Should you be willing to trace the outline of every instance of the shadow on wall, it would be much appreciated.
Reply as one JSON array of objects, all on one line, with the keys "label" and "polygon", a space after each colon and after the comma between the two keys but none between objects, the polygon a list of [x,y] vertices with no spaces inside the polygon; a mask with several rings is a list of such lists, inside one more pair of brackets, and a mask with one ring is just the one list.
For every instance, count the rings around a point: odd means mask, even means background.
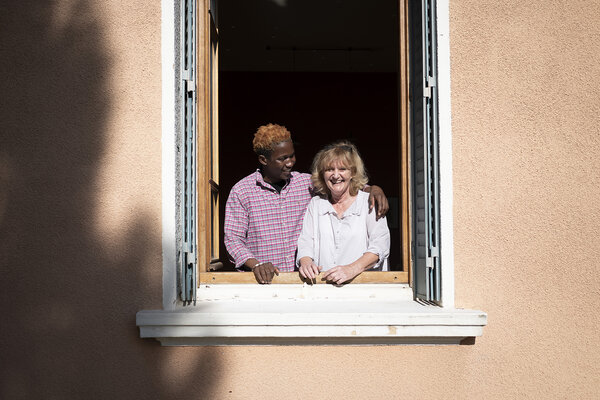
[{"label": "shadow on wall", "polygon": [[[148,221],[148,216],[134,209],[127,211],[132,215],[139,213],[133,224],[120,228],[127,233],[120,245],[107,246],[93,228],[96,197],[101,189],[98,174],[107,144],[107,124],[115,91],[110,88],[111,58],[101,23],[102,14],[86,1],[60,2],[17,1],[0,4],[0,61],[2,97],[0,143],[0,251],[2,309],[0,387],[0,399],[31,398],[61,399],[80,398],[178,398],[185,394],[210,396],[219,366],[217,348],[160,348],[158,342],[139,339],[134,313],[143,308],[160,308],[161,280],[161,235]],[[125,93],[120,96],[134,96],[138,93]]]}]

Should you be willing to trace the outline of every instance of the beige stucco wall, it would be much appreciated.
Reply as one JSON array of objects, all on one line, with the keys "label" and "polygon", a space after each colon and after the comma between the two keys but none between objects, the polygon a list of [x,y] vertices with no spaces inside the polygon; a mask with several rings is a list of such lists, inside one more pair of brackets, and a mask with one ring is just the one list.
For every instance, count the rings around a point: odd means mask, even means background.
[{"label": "beige stucco wall", "polygon": [[136,310],[161,308],[160,73],[160,3],[139,1],[58,1],[52,2],[18,2],[0,7],[2,94],[0,148],[0,252],[2,296],[0,398],[233,398],[491,398],[596,398],[600,387],[599,323],[600,281],[597,271],[600,247],[596,234],[600,210],[600,159],[599,105],[600,3],[588,1],[452,1],[450,7],[452,86],[456,292],[456,306],[482,309],[489,314],[489,324],[474,345],[454,346],[161,348],[156,341],[139,339],[135,323]]}]

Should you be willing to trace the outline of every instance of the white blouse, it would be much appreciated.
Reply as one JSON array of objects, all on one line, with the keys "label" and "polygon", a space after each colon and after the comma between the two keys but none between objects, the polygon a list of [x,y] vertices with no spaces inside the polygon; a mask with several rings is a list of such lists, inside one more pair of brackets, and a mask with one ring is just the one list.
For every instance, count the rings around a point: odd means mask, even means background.
[{"label": "white blouse", "polygon": [[382,217],[377,222],[375,210],[369,213],[368,194],[360,190],[355,200],[340,219],[330,202],[326,199],[316,196],[311,199],[304,217],[302,230],[298,241],[297,266],[302,257],[311,257],[315,264],[322,267],[324,271],[339,265],[346,265],[358,260],[366,251],[378,255],[379,260],[373,269],[386,271],[388,269],[387,260],[389,256],[390,240],[390,234],[386,218]]}]

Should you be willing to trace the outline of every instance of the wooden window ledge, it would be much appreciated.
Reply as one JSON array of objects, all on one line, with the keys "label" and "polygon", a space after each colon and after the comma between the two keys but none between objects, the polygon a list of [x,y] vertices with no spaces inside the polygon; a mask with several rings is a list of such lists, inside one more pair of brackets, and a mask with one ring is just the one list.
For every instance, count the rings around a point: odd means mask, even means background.
[{"label": "wooden window ledge", "polygon": [[[404,271],[365,271],[352,280],[352,284],[406,284],[409,282],[408,273]],[[235,283],[256,284],[257,282],[253,272],[199,272],[199,284],[230,284]],[[273,277],[272,284],[303,284],[304,282],[297,271],[295,272],[283,272]],[[322,273],[315,280],[315,284],[327,284],[321,277]]]},{"label": "wooden window ledge", "polygon": [[292,345],[405,344],[472,344],[475,337],[481,336],[488,317],[482,310],[449,309],[413,301],[412,291],[407,285],[401,288],[397,285],[361,285],[338,287],[326,285],[204,285],[199,288],[199,298],[195,305],[179,306],[169,310],[146,310],[138,312],[136,320],[142,338],[155,338],[165,346],[220,345]]}]

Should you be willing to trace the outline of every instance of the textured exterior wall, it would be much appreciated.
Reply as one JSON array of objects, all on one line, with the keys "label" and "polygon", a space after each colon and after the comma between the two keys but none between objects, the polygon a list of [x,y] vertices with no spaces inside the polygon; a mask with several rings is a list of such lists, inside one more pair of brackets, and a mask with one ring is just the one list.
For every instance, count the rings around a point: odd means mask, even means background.
[{"label": "textured exterior wall", "polygon": [[[595,332],[600,323],[600,279],[597,272],[600,248],[597,232],[600,219],[600,127],[600,40],[600,3],[585,1],[523,2],[522,1],[451,1],[451,33],[456,285],[456,304],[466,307],[478,307],[488,312],[489,324],[474,350],[478,382],[486,386],[493,398],[596,398],[600,389],[600,338]],[[475,380],[463,387],[469,393]]]},{"label": "textured exterior wall", "polygon": [[489,323],[475,345],[451,346],[161,348],[156,341],[139,339],[135,323],[135,311],[161,308],[160,89],[160,3],[139,1],[74,1],[30,2],[0,6],[2,106],[0,110],[0,255],[2,304],[0,398],[117,398],[449,398],[500,399],[515,398],[596,398],[600,383],[598,259],[600,252],[596,231],[600,210],[599,144],[600,50],[600,4],[586,1],[452,1],[450,7],[455,211],[456,305],[488,311]]},{"label": "textured exterior wall", "polygon": [[158,376],[161,354],[136,337],[135,313],[144,307],[161,308],[161,213],[160,156],[161,120],[160,3],[140,1],[105,1],[60,0],[4,2],[0,6],[0,84],[2,96],[0,114],[0,249],[2,313],[0,331],[0,399],[130,398],[162,397],[161,388],[152,384]]}]

